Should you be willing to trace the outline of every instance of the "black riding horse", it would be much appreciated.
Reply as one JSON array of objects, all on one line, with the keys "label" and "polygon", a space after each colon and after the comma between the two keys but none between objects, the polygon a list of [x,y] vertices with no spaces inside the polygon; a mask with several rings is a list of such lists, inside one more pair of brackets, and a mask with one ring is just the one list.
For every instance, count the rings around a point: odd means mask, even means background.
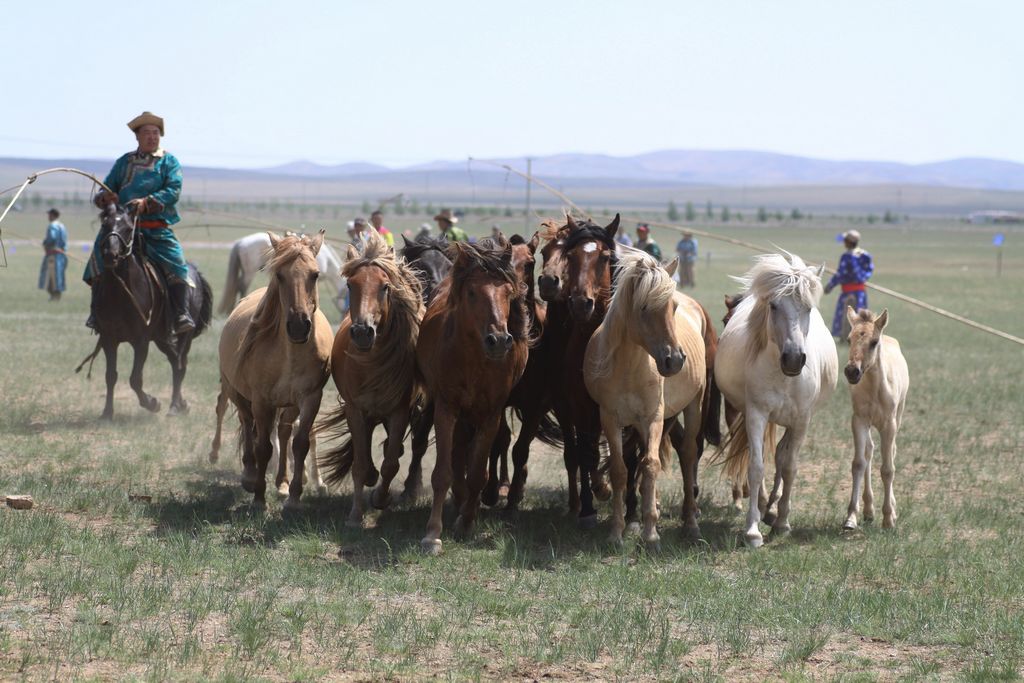
[{"label": "black riding horse", "polygon": [[141,235],[136,227],[136,217],[120,207],[108,205],[101,214],[101,242],[100,255],[105,269],[92,283],[97,299],[95,318],[99,338],[93,359],[102,347],[106,361],[106,402],[101,418],[111,419],[113,415],[113,393],[117,378],[117,350],[120,343],[130,343],[134,351],[134,361],[130,381],[141,406],[152,412],[160,411],[160,401],[143,391],[143,370],[151,340],[166,355],[171,365],[173,389],[168,415],[187,414],[188,405],[181,395],[181,387],[187,368],[187,358],[193,338],[198,335],[210,324],[213,303],[211,287],[192,263],[188,264],[191,279],[197,286],[189,289],[189,311],[196,324],[196,331],[183,335],[171,336],[172,322],[166,292],[167,286],[157,267],[146,259]]}]

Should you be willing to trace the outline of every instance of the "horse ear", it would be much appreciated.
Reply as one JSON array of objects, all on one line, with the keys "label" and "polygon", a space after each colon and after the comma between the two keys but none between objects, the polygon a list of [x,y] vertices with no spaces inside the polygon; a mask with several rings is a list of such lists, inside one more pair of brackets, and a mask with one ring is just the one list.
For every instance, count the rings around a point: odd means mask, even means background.
[{"label": "horse ear", "polygon": [[407,248],[412,244],[406,235],[402,234],[404,235],[401,235],[404,245],[405,248]]},{"label": "horse ear", "polygon": [[852,328],[858,320],[858,316],[852,306],[847,305],[846,310],[846,316]]},{"label": "horse ear", "polygon": [[577,225],[571,214],[572,213],[566,213],[566,226],[571,230],[577,229]]},{"label": "horse ear", "polygon": [[672,259],[670,263],[667,265],[666,270],[670,277],[674,275],[677,269],[679,261],[678,257]]},{"label": "horse ear", "polygon": [[825,267],[825,263],[821,263],[818,267],[815,272],[816,272],[816,277],[821,278],[824,272]]},{"label": "horse ear", "polygon": [[276,250],[282,239],[282,238],[278,236],[274,233],[268,230],[267,234],[270,240],[271,247]]},{"label": "horse ear", "polygon": [[539,245],[540,237],[540,232],[536,231],[531,239],[527,244],[531,253],[531,254],[535,254],[536,250]]},{"label": "horse ear", "polygon": [[355,260],[359,258],[358,251],[353,244],[348,244],[346,251],[346,261],[351,261]]},{"label": "horse ear", "polygon": [[612,221],[605,227],[605,231],[607,236],[610,240],[613,240],[618,230],[620,222],[620,214],[617,213]]},{"label": "horse ear", "polygon": [[325,234],[325,229],[321,228],[317,235],[309,239],[309,245],[314,255],[317,255],[324,242]]},{"label": "horse ear", "polygon": [[878,315],[874,322],[875,329],[882,332],[886,326],[888,321],[888,312],[887,308],[883,309],[882,313]]}]

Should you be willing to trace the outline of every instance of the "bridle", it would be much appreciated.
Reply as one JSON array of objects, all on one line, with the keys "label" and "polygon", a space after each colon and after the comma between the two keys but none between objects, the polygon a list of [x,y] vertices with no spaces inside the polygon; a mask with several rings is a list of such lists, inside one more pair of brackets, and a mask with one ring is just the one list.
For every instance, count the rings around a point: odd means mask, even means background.
[{"label": "bridle", "polygon": [[[124,249],[124,253],[118,256],[113,266],[109,270],[122,289],[131,301],[135,310],[146,327],[150,325],[155,307],[155,298],[152,280],[143,263],[143,274],[148,286],[150,297],[150,305],[148,313],[143,312],[134,294],[117,272],[117,268],[124,260],[132,257],[134,252],[134,244],[137,238],[137,230],[138,216],[124,211],[123,215],[130,216],[131,229],[127,240],[117,230],[112,227],[108,236],[116,237]],[[119,218],[115,217],[115,225]]]}]

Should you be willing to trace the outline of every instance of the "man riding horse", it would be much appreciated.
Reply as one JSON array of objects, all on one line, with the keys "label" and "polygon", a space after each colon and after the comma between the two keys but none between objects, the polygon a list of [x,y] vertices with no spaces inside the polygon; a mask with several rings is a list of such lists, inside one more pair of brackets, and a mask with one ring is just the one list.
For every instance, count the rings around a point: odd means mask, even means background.
[{"label": "man riding horse", "polygon": [[[164,134],[164,120],[147,111],[127,123],[139,142],[137,150],[124,155],[117,160],[105,180],[105,184],[112,192],[103,190],[96,195],[95,204],[102,209],[111,203],[124,205],[137,218],[146,257],[159,266],[167,281],[174,319],[172,329],[177,336],[195,331],[195,324],[188,310],[189,288],[197,286],[191,279],[180,242],[170,227],[181,220],[175,208],[181,193],[182,179],[181,167],[177,159],[160,147],[160,139]],[[103,270],[103,263],[99,257],[102,237],[98,235],[83,278],[90,287]],[[95,331],[96,291],[94,287],[87,326]]]}]

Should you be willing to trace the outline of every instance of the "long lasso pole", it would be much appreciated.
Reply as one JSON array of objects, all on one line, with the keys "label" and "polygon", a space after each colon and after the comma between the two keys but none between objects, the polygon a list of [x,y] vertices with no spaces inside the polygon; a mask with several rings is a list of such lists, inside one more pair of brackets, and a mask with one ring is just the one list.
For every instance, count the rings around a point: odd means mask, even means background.
[{"label": "long lasso pole", "polygon": [[[957,322],[1015,343],[1024,346],[1024,338],[1016,336],[951,312],[921,300],[880,285],[865,283],[866,287]],[[772,248],[682,225],[653,221],[647,221],[649,225],[670,229],[682,233],[684,232],[750,249],[759,253],[766,253],[774,251]],[[566,195],[528,173],[524,173],[508,165],[485,160],[479,160],[469,157],[470,161],[475,161],[502,168],[538,185],[560,199],[583,216],[588,215]],[[835,274],[836,270],[825,267],[826,273]]]}]

